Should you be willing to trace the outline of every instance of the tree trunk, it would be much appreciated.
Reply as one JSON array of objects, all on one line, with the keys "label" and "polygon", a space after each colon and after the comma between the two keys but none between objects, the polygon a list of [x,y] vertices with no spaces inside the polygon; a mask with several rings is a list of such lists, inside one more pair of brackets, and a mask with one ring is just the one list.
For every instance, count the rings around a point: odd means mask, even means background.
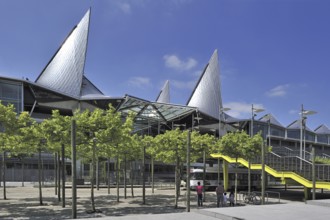
[{"label": "tree trunk", "polygon": [[90,171],[91,169],[91,199],[92,211],[93,213],[96,212],[95,206],[94,195],[94,187],[95,171],[95,150],[96,144],[94,139],[93,148],[93,150],[92,163]]},{"label": "tree trunk", "polygon": [[127,170],[126,161],[126,154],[125,152],[124,159],[124,198],[127,199],[127,192],[126,177]]},{"label": "tree trunk", "polygon": [[3,188],[3,196],[4,200],[8,199],[6,197],[6,163],[5,156],[6,158],[6,153],[7,152],[3,151],[3,155],[2,166],[2,172]]},{"label": "tree trunk", "polygon": [[117,156],[116,167],[116,181],[117,195],[117,202],[119,202],[119,182],[120,178],[119,173],[119,156]]},{"label": "tree trunk", "polygon": [[108,180],[107,178],[108,182],[107,180],[108,184],[107,183],[108,187],[107,185],[108,188],[108,195],[110,195],[110,187],[111,181],[110,183],[111,178],[111,174],[110,169],[111,165],[110,167],[110,158],[108,158],[108,165],[107,163],[108,173],[107,171]]},{"label": "tree trunk", "polygon": [[134,178],[133,165],[133,161],[131,161],[130,164],[131,170],[130,174],[131,184],[131,195],[133,199],[134,197],[134,187],[133,186],[134,182]]},{"label": "tree trunk", "polygon": [[58,191],[58,202],[62,201],[61,200],[61,192],[60,194],[61,186],[60,178],[61,176],[61,171],[60,166],[61,168],[60,154],[60,150],[57,155],[57,177],[58,185],[57,183]]},{"label": "tree trunk", "polygon": [[154,195],[154,157],[151,157],[151,172],[152,186],[152,192]]},{"label": "tree trunk", "polygon": [[39,201],[40,205],[43,205],[42,196],[42,190],[41,175],[41,150],[39,147],[38,152],[39,150],[38,155],[38,173],[39,189]]},{"label": "tree trunk", "polygon": [[22,174],[21,178],[22,182],[22,187],[24,187],[24,159],[23,157],[21,161],[22,163]]},{"label": "tree trunk", "polygon": [[143,144],[143,150],[142,154],[143,152],[142,165],[142,182],[143,190],[142,188],[143,192],[142,190],[143,196],[143,203],[141,204],[146,204],[145,193],[145,147]]},{"label": "tree trunk", "polygon": [[174,208],[178,208],[178,204],[180,189],[180,164],[179,157],[177,157],[176,162],[175,173],[176,171],[175,176],[175,204]]},{"label": "tree trunk", "polygon": [[54,156],[54,182],[55,188],[54,186],[55,190],[55,195],[57,195],[57,153],[55,153]]},{"label": "tree trunk", "polygon": [[251,163],[249,159],[248,164],[248,195],[250,195],[251,191]]},{"label": "tree trunk", "polygon": [[99,185],[100,180],[99,177],[100,179],[99,168],[100,170],[99,165],[99,159],[97,156],[96,161],[96,187],[98,192],[99,190],[99,186],[100,184]]}]

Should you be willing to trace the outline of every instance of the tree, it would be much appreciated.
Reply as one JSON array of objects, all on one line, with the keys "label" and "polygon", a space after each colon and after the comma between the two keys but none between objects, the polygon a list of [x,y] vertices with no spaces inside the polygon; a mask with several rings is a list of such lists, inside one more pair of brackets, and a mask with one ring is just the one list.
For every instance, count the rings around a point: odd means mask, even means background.
[{"label": "tree", "polygon": [[[246,132],[242,131],[238,131],[234,132],[228,133],[223,136],[220,141],[220,145],[219,152],[223,154],[236,159],[236,167],[237,169],[237,162],[238,158],[244,156],[243,152],[244,146],[245,148],[248,142],[249,138],[249,136]],[[237,170],[236,168],[235,171],[235,199],[237,202]]]},{"label": "tree", "polygon": [[155,151],[155,159],[162,161],[166,163],[175,163],[175,203],[174,207],[178,209],[178,200],[180,193],[180,185],[181,167],[185,161],[186,157],[187,135],[188,131],[182,131],[178,129],[167,131],[163,134],[156,136],[156,144],[154,149]]},{"label": "tree", "polygon": [[0,100],[0,146],[2,153],[3,151],[2,162],[2,168],[3,190],[3,198],[6,199],[6,177],[5,173],[6,169],[6,164],[5,160],[7,151],[10,151],[12,144],[15,141],[13,136],[16,131],[17,125],[17,117],[16,119],[17,114],[16,113],[13,104],[3,105]]},{"label": "tree", "polygon": [[248,194],[250,194],[251,190],[251,160],[252,160],[256,157],[261,155],[261,149],[263,146],[263,139],[260,132],[252,137],[250,137],[248,138],[246,143],[242,146],[242,156],[246,159],[248,160]]},{"label": "tree", "polygon": [[[58,201],[61,201],[61,195],[60,190],[61,188],[60,179],[62,179],[62,207],[65,207],[65,175],[66,171],[65,166],[65,158],[72,154],[69,152],[71,152],[70,144],[71,138],[70,134],[71,130],[71,116],[64,116],[60,114],[59,110],[53,110],[51,118],[44,120],[41,124],[41,132],[46,140],[48,150],[54,153],[57,157],[57,171],[55,175],[56,176],[55,181],[55,187],[58,187]],[[60,154],[62,157],[62,163],[60,163]],[[62,177],[59,176],[62,172]],[[57,190],[55,190],[56,195]]]},{"label": "tree", "polygon": [[18,121],[17,132],[15,136],[16,138],[17,144],[14,145],[12,149],[12,155],[20,159],[22,163],[22,186],[24,186],[24,158],[30,156],[32,156],[35,151],[35,142],[34,129],[36,122],[34,119],[32,119],[28,112],[21,112],[18,118]]}]

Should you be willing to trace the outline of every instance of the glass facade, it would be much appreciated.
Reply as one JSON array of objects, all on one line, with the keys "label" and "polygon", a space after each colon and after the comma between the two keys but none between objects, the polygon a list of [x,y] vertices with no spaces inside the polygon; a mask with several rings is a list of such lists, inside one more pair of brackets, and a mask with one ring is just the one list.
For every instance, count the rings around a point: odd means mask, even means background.
[{"label": "glass facade", "polygon": [[324,134],[318,134],[317,137],[317,142],[320,143],[326,143],[327,145],[328,141],[328,135]]},{"label": "glass facade", "polygon": [[19,113],[23,111],[23,96],[22,92],[23,90],[23,86],[21,82],[17,82],[10,81],[0,80],[0,99],[2,103],[2,104],[6,105],[9,103],[13,104],[17,113]]},{"label": "glass facade", "polygon": [[287,137],[290,138],[296,139],[300,139],[300,130],[292,129],[293,130],[288,129],[287,132]]}]

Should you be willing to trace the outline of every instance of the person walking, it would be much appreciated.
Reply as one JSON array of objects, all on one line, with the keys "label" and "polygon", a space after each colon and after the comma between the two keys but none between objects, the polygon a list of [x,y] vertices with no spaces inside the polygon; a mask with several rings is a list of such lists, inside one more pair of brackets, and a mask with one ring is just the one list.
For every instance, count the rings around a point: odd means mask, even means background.
[{"label": "person walking", "polygon": [[203,206],[203,186],[199,183],[201,182],[196,183],[199,185],[196,186],[197,196],[197,202],[198,206]]},{"label": "person walking", "polygon": [[234,206],[234,194],[232,190],[229,195],[229,198],[230,206]]},{"label": "person walking", "polygon": [[220,182],[218,187],[217,185],[216,191],[217,199],[217,207],[221,207],[219,206],[223,207],[223,203],[224,199],[223,194],[224,196],[224,189],[223,184],[222,186]]}]

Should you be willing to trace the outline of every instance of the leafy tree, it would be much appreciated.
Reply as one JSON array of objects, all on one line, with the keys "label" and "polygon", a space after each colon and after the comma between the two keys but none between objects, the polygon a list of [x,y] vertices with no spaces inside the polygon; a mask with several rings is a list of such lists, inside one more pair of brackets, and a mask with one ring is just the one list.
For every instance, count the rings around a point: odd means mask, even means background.
[{"label": "leafy tree", "polygon": [[[59,110],[53,110],[51,118],[44,120],[41,124],[41,128],[42,126],[41,132],[46,140],[48,150],[58,156],[57,163],[57,174],[55,174],[55,187],[58,187],[58,201],[61,201],[60,186],[61,188],[60,180],[62,177],[62,207],[65,207],[65,158],[71,156],[71,150],[70,146],[71,142],[71,117],[67,116],[64,116],[60,114]],[[62,162],[60,165],[60,155],[62,155]],[[60,179],[60,174],[62,171],[62,176]],[[61,164],[61,169],[59,168]],[[57,190],[55,190],[56,195]]]},{"label": "leafy tree", "polygon": [[[220,141],[220,153],[236,159],[236,167],[237,169],[237,161],[239,157],[243,157],[243,152],[244,146],[245,148],[248,142],[249,138],[249,136],[246,132],[242,131],[238,131],[234,132],[228,133],[223,136]],[[237,170],[236,168],[235,170],[235,197],[237,201]]]},{"label": "leafy tree", "polygon": [[182,131],[178,129],[167,131],[163,134],[156,136],[156,140],[155,153],[155,159],[162,161],[166,163],[175,163],[175,203],[174,207],[178,209],[178,200],[180,193],[180,185],[181,167],[186,159],[187,139],[187,135],[188,131]]},{"label": "leafy tree", "polygon": [[14,136],[13,136],[16,131],[17,125],[17,117],[16,119],[17,114],[16,114],[14,106],[12,104],[4,105],[3,105],[0,100],[0,148],[3,153],[2,168],[3,190],[3,198],[6,199],[6,180],[5,176],[6,164],[5,160],[6,156],[6,152],[10,151],[12,146],[13,142],[15,142]]},{"label": "leafy tree", "polygon": [[21,112],[18,118],[18,127],[17,132],[15,136],[16,138],[17,144],[14,145],[12,149],[12,155],[20,159],[22,163],[22,186],[24,186],[24,158],[32,156],[36,149],[35,148],[35,144],[34,129],[36,122],[34,119],[32,119],[28,112]]},{"label": "leafy tree", "polygon": [[242,156],[246,159],[248,160],[248,193],[252,192],[251,191],[251,160],[252,160],[261,155],[261,153],[263,145],[263,139],[260,132],[252,137],[247,138],[247,142],[242,146]]}]

